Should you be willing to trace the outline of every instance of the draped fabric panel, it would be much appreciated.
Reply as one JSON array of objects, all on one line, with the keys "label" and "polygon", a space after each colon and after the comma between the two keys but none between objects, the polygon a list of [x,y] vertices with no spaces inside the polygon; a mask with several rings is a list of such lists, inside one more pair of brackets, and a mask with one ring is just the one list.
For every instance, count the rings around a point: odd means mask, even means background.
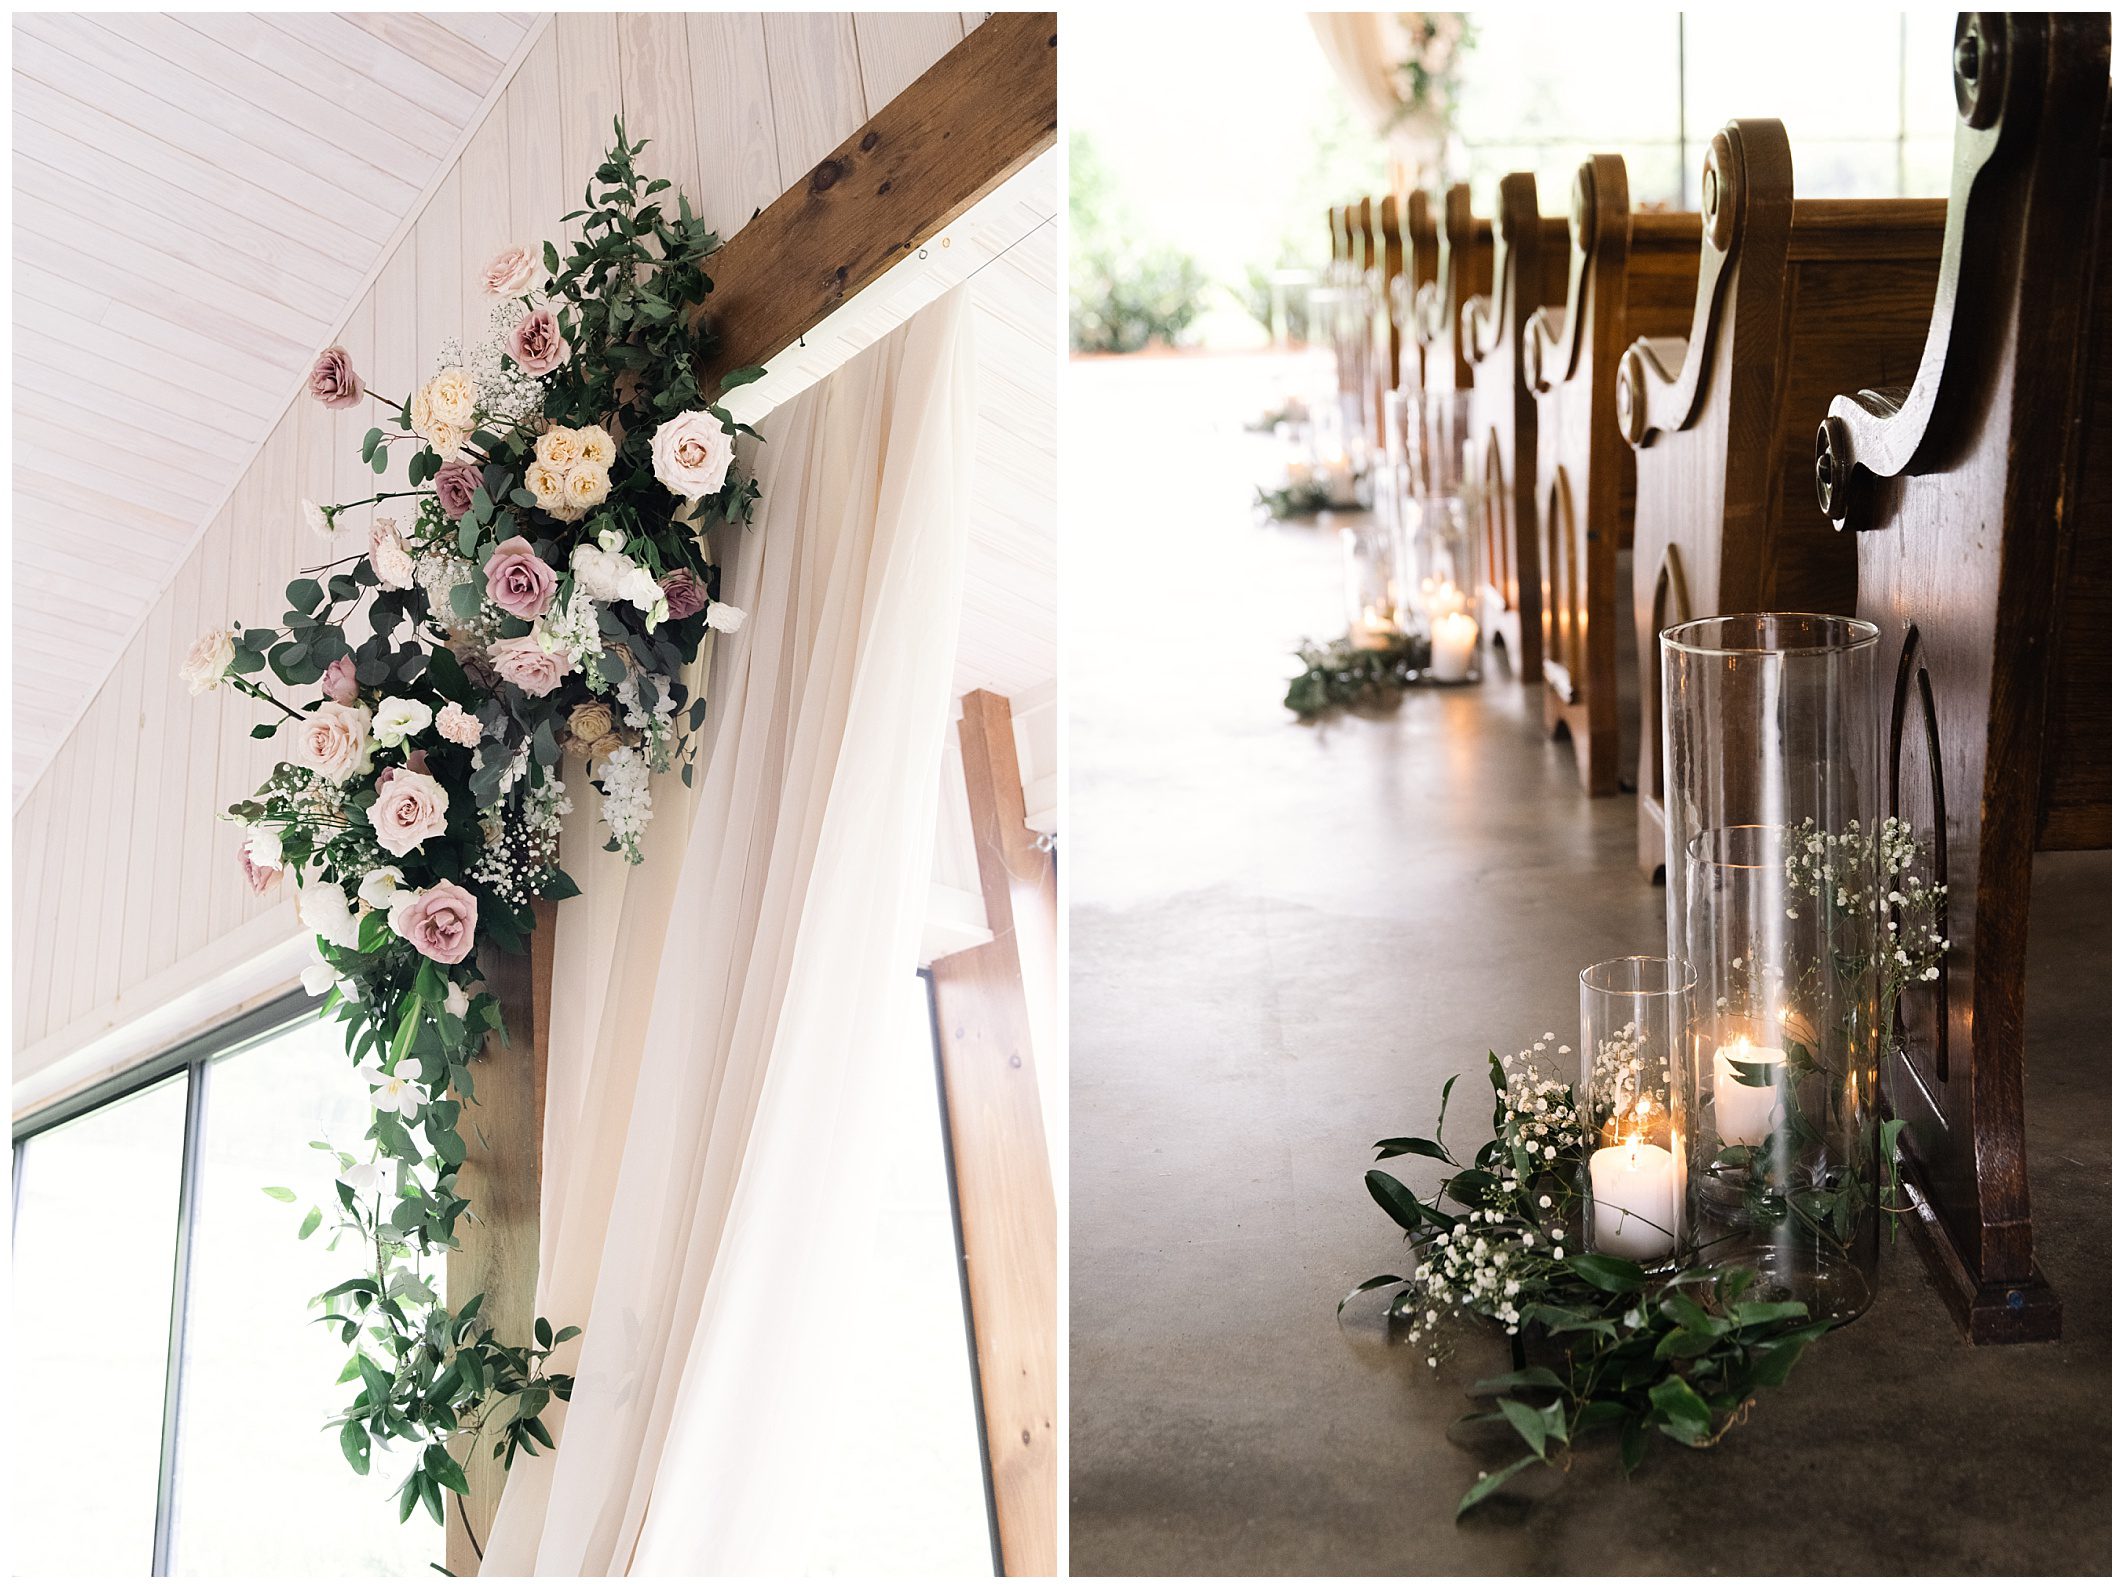
[{"label": "draped fabric panel", "polygon": [[836,1284],[836,1256],[860,1234],[864,1123],[889,1044],[900,1039],[927,895],[965,560],[972,433],[972,328],[961,287],[762,423],[762,504],[752,528],[715,532],[724,597],[751,615],[708,659],[708,725],[691,792],[669,777],[635,869],[593,848],[594,790],[578,789],[563,856],[585,892],[558,911],[541,1241],[540,1312],[585,1330],[554,1362],[579,1376],[552,1454],[516,1463],[482,1564],[485,1574],[728,1573],[802,1570],[805,1509],[831,1504],[835,1421],[860,1416],[863,1383],[891,1367],[866,1360]]}]

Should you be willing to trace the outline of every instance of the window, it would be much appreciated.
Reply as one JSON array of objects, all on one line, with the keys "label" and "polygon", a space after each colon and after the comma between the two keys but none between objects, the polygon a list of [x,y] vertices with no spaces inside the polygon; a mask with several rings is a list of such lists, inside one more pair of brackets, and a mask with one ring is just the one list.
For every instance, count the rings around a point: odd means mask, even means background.
[{"label": "window", "polygon": [[[306,1304],[344,1265],[316,1239],[298,1243],[294,1232],[308,1206],[332,1195],[326,1158],[302,1145],[311,1138],[352,1144],[366,1128],[367,1097],[338,1040],[300,999],[285,1002],[167,1057],[113,1096],[89,1095],[54,1121],[32,1120],[16,1142],[14,1526],[17,1572],[38,1575],[230,1574],[330,1576],[424,1574],[442,1557],[442,1532],[421,1513],[399,1525],[388,1475],[355,1476],[322,1428],[347,1397],[334,1382],[347,1353]],[[295,1189],[293,1206],[266,1196],[267,1185]]]}]

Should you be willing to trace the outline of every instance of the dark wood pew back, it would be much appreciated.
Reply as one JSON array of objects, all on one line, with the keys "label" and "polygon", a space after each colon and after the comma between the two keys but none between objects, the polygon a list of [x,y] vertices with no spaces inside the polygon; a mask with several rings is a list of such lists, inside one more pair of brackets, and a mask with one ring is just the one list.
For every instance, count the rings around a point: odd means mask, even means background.
[{"label": "dark wood pew back", "polygon": [[1858,613],[1883,629],[1891,812],[1913,824],[1923,860],[1948,886],[1948,956],[1940,980],[1908,991],[1897,1010],[1895,1055],[1883,1080],[1886,1107],[1908,1121],[1902,1151],[1930,1268],[1963,1325],[1977,1342],[2055,1338],[2061,1311],[2035,1260],[2022,1099],[2026,942],[2033,851],[2108,846],[2110,821],[2110,318],[2109,23],[2106,15],[1964,14],[1952,56],[1960,118],[1946,238],[1924,349],[1882,386],[1835,397],[1817,433],[1816,484],[1820,508],[1857,543]]},{"label": "dark wood pew back", "polygon": [[1438,209],[1436,266],[1433,278],[1418,289],[1415,301],[1416,334],[1422,346],[1422,377],[1420,478],[1425,494],[1446,494],[1458,483],[1461,464],[1461,443],[1465,437],[1466,395],[1472,384],[1472,369],[1458,343],[1461,306],[1481,290],[1492,272],[1492,224],[1474,216],[1469,186],[1463,182],[1448,189]]}]

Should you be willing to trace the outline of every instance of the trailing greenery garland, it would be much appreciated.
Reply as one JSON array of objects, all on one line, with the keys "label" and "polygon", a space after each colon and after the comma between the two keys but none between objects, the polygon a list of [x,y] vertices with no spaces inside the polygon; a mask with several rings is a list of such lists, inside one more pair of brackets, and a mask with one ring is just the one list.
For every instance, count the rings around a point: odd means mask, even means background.
[{"label": "trailing greenery garland", "polygon": [[[321,993],[372,1093],[373,1117],[359,1153],[312,1143],[332,1156],[336,1207],[309,1209],[297,1231],[358,1255],[354,1273],[322,1293],[323,1320],[353,1352],[340,1379],[356,1390],[331,1427],[357,1473],[395,1440],[420,1448],[396,1495],[402,1519],[420,1505],[441,1522],[445,1492],[468,1493],[464,1470],[445,1442],[483,1440],[502,1461],[555,1444],[543,1414],[572,1393],[572,1376],[548,1369],[549,1354],[579,1332],[537,1320],[530,1343],[502,1339],[476,1296],[452,1310],[434,1294],[439,1255],[459,1246],[461,1220],[478,1216],[459,1187],[476,1066],[504,1026],[500,1001],[480,983],[481,954],[525,952],[536,899],[564,900],[578,891],[556,862],[571,765],[602,793],[608,847],[639,861],[654,773],[690,766],[707,707],[682,682],[710,630],[735,628],[745,615],[717,600],[719,577],[699,535],[712,523],[749,520],[758,485],[734,463],[733,438],[750,431],[696,384],[713,339],[690,312],[713,288],[704,266],[721,243],[666,180],[646,180],[619,121],[614,144],[586,186],[573,246],[505,250],[481,274],[495,308],[484,339],[440,349],[430,378],[401,401],[375,398],[340,348],[319,356],[309,393],[333,410],[378,400],[385,412],[361,453],[379,477],[400,461],[406,487],[302,512],[327,537],[343,515],[371,509],[367,550],[292,581],[280,627],[209,631],[183,669],[195,692],[227,684],[282,714],[252,732],[270,738],[294,724],[293,745],[257,794],[228,813],[245,826],[242,865],[261,893],[293,874],[302,921],[318,936],[309,989]],[[757,367],[724,377],[721,393],[762,373]]]},{"label": "trailing greenery garland", "polygon": [[1305,670],[1289,682],[1284,705],[1301,716],[1313,716],[1333,708],[1380,703],[1397,695],[1400,690],[1421,682],[1421,673],[1429,665],[1430,645],[1424,637],[1396,634],[1384,646],[1360,647],[1344,637],[1325,642],[1302,640],[1295,651]]},{"label": "trailing greenery garland", "polygon": [[1313,476],[1284,487],[1257,488],[1255,507],[1269,518],[1284,520],[1306,517],[1323,512],[1349,510],[1358,506],[1353,500],[1339,499],[1322,479]]}]

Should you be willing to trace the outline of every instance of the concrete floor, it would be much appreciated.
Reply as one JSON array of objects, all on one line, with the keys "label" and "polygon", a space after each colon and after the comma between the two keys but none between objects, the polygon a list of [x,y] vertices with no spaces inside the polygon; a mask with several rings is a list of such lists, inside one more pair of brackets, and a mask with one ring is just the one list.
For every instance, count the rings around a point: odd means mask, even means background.
[{"label": "concrete floor", "polygon": [[[1451,1432],[1470,1373],[1436,1376],[1368,1320],[1337,1327],[1334,1303],[1357,1280],[1405,1262],[1395,1231],[1361,1186],[1374,1138],[1430,1130],[1444,1077],[1576,1022],[1575,972],[1593,959],[1661,948],[1662,897],[1635,873],[1630,804],[1578,794],[1565,745],[1543,742],[1537,706],[1516,682],[1410,695],[1394,713],[1300,727],[1280,705],[1289,641],[1340,622],[1339,550],[1331,532],[1249,521],[1250,480],[1273,455],[1234,422],[1280,395],[1260,360],[1084,361],[1069,371],[1068,623],[1070,994],[1070,1565],[1075,1574],[2100,1572],[2110,1564],[2109,858],[2043,857],[2031,955],[2028,1082],[2039,1255],[2067,1310],[2061,1344],[1977,1350],[1962,1344],[1907,1238],[1884,1258],[1881,1299],[1865,1318],[1821,1343],[1720,1449],[1700,1454],[1661,1443],[1627,1484],[1611,1443],[1594,1444],[1567,1477],[1537,1471],[1523,1499],[1453,1523],[1454,1502],[1490,1457]],[[1480,1089],[1462,1088],[1446,1129],[1461,1140],[1487,1120]],[[1493,1347],[1470,1335],[1459,1368],[1487,1372]]]}]

